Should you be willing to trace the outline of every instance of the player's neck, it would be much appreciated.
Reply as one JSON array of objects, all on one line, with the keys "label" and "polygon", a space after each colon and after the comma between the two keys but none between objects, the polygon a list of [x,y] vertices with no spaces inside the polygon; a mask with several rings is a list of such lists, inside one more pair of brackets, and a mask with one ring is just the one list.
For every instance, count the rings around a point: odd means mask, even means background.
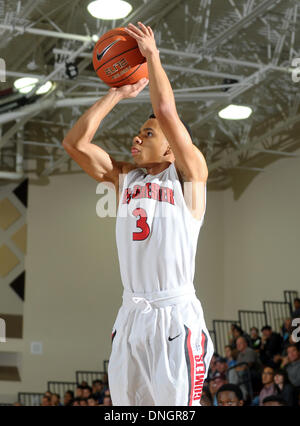
[{"label": "player's neck", "polygon": [[166,162],[154,164],[147,166],[142,167],[145,169],[146,173],[152,175],[156,175],[160,173],[169,167],[172,162],[170,161],[168,161]]}]

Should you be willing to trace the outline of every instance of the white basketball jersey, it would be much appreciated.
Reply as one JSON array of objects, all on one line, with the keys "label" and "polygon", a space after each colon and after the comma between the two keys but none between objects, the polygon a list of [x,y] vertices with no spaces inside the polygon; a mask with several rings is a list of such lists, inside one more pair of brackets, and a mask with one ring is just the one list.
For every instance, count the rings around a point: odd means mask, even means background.
[{"label": "white basketball jersey", "polygon": [[[174,163],[157,175],[145,174],[145,169],[140,168],[130,171],[125,177],[123,184],[118,208],[116,226],[116,238],[122,282],[125,289],[131,292],[149,293],[177,288],[184,285],[193,285],[195,266],[195,257],[199,232],[203,223],[205,212],[200,220],[195,219],[192,215],[185,202],[181,185]],[[206,184],[205,186],[205,211],[206,209]]]}]

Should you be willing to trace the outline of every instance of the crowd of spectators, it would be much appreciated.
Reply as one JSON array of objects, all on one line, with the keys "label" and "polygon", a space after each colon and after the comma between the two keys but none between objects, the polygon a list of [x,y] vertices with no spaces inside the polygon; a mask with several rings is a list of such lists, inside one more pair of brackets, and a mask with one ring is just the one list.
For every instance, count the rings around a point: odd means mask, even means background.
[{"label": "crowd of spectators", "polygon": [[[228,339],[228,343],[224,349],[224,358],[215,352],[212,358],[207,377],[203,389],[201,401],[201,406],[243,406],[247,405],[274,406],[300,406],[300,344],[295,337],[295,328],[292,324],[294,318],[300,318],[300,298],[295,298],[294,303],[294,310],[290,318],[285,319],[282,325],[280,333],[276,332],[268,325],[263,326],[260,331],[255,327],[251,327],[250,334],[245,333],[238,324],[232,324]],[[91,387],[84,381],[76,387],[75,394],[71,389],[64,393],[62,400],[59,394],[46,391],[42,398],[41,406],[112,406],[108,382],[106,374],[104,380],[94,380]],[[16,401],[15,406],[22,405]]]},{"label": "crowd of spectators", "polygon": [[228,338],[228,344],[224,349],[224,358],[215,352],[210,363],[207,379],[204,384],[201,405],[228,406],[254,405],[267,406],[300,406],[300,347],[299,336],[292,324],[293,318],[300,318],[300,299],[296,298],[293,303],[295,308],[291,318],[287,318],[282,325],[280,333],[273,331],[271,326],[266,325],[259,331],[256,327],[252,327],[249,334],[245,333],[237,324],[232,324]]},{"label": "crowd of spectators", "polygon": [[[85,380],[75,388],[75,394],[73,390],[68,390],[64,393],[63,398],[57,393],[53,393],[47,390],[42,397],[40,406],[111,406],[112,404],[110,393],[107,381],[97,380],[92,381],[92,386],[89,386]],[[13,405],[18,406],[22,405],[19,401]]]}]

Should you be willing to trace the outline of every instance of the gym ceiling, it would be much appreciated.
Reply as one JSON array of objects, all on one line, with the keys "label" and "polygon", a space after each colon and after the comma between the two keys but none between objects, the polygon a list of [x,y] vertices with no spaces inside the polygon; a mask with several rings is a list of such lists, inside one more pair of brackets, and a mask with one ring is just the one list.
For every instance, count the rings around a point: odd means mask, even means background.
[{"label": "gym ceiling", "polygon": [[[220,191],[231,187],[236,200],[258,174],[268,172],[268,165],[283,158],[296,159],[295,151],[300,148],[299,82],[293,80],[293,59],[300,58],[300,0],[171,0],[129,0],[134,10],[124,19],[109,21],[95,19],[87,12],[87,0],[0,0],[0,56],[5,62],[5,82],[2,75],[0,83],[0,185],[24,178],[30,172],[30,183],[47,186],[50,176],[83,172],[65,152],[61,144],[64,136],[81,114],[107,91],[108,87],[98,79],[92,65],[93,35],[100,36],[110,29],[141,21],[153,28],[160,51],[161,59],[173,87],[179,114],[192,128],[194,142],[204,154],[209,168],[208,189]],[[152,110],[147,88],[137,98],[124,101],[115,107],[102,123],[93,140],[117,160],[132,161],[130,150],[132,138]],[[50,92],[37,96],[34,90],[28,95],[18,93],[13,86],[15,79],[26,76],[45,81],[50,80],[54,83]],[[229,104],[250,106],[254,113],[246,120],[223,120],[217,113]]]}]

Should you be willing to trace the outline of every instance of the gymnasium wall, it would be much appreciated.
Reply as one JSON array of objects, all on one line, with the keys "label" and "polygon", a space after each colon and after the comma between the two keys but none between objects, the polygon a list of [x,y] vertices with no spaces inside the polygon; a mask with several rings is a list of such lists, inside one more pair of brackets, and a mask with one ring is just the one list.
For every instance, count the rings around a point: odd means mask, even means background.
[{"label": "gymnasium wall", "polygon": [[[84,173],[77,174],[49,177],[49,185],[38,185],[29,183],[29,203],[27,211],[28,234],[27,253],[25,260],[26,270],[26,298],[24,308],[24,339],[10,339],[4,344],[7,351],[17,351],[22,354],[20,372],[22,381],[17,383],[0,381],[0,402],[10,402],[16,400],[16,392],[44,392],[48,380],[74,381],[74,371],[79,370],[102,370],[103,360],[109,358],[111,346],[111,332],[121,301],[122,291],[115,239],[115,218],[99,218],[96,214],[96,204],[100,197],[96,192],[97,182]],[[222,221],[223,197],[221,193],[208,193],[206,217],[199,238],[196,264],[195,285],[198,296],[202,301],[206,319],[209,327],[212,318],[223,312],[223,258]],[[32,353],[32,349],[37,350],[42,347],[42,354]]]},{"label": "gymnasium wall", "polygon": [[[22,382],[10,382],[0,381],[0,398],[2,402],[15,400],[17,391],[44,391],[48,380],[74,381],[74,370],[97,370],[102,367],[102,360],[109,358],[111,331],[121,300],[122,292],[115,240],[115,218],[100,219],[96,214],[96,204],[100,196],[96,194],[97,183],[84,173],[77,174],[49,177],[49,185],[41,186],[29,183],[29,202],[27,210],[27,253],[25,258],[26,280],[26,296],[24,306],[24,339],[12,339],[0,344],[1,350],[22,354],[18,362]],[[266,299],[282,300],[283,289],[299,289],[299,225],[300,197],[299,190],[300,172],[298,159],[283,159],[266,168],[265,172],[257,176],[238,200],[234,201],[232,190],[207,193],[207,209],[203,227],[200,233],[196,261],[195,288],[203,306],[208,329],[213,318],[235,319],[238,309],[261,309],[261,300]],[[42,343],[42,354],[31,353],[31,342]]]},{"label": "gymnasium wall", "polygon": [[[256,177],[238,201],[234,201],[232,189],[228,190],[224,193],[225,200],[223,213],[224,221],[224,305],[225,319],[237,319],[237,309],[262,310],[262,300],[283,301],[283,290],[288,289],[300,291],[300,270],[299,266],[300,240],[300,158],[296,158],[281,159],[266,168],[264,172]],[[242,183],[243,171],[240,178]],[[296,154],[300,155],[300,149]]]}]

